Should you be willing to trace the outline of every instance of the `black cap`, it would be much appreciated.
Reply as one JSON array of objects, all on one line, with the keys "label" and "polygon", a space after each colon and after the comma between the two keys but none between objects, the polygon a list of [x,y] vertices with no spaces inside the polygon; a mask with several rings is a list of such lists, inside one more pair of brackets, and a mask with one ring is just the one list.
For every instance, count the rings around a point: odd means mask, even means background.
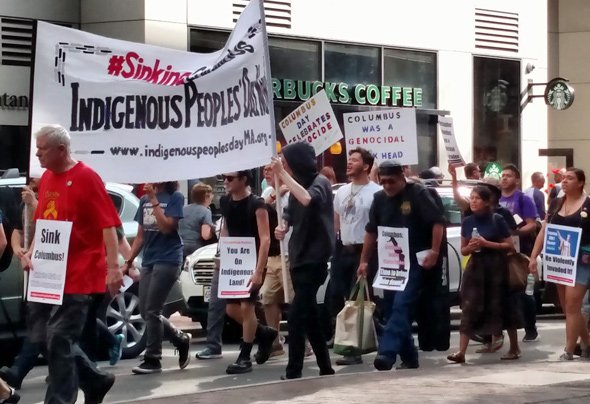
[{"label": "black cap", "polygon": [[379,169],[378,171],[379,175],[396,175],[403,174],[403,168],[401,164],[399,162],[395,161],[384,161],[379,165]]}]

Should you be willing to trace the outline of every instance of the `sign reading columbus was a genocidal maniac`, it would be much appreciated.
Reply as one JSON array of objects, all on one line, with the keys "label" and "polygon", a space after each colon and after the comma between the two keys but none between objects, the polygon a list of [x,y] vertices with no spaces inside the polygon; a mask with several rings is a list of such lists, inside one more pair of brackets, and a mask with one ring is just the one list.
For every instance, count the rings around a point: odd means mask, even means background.
[{"label": "sign reading columbus was a genocidal maniac", "polygon": [[344,114],[344,124],[347,153],[358,146],[369,150],[378,162],[389,160],[395,160],[404,165],[418,164],[416,117],[415,109],[404,108],[391,109]]},{"label": "sign reading columbus was a genocidal maniac", "polygon": [[[193,53],[108,38],[38,21],[36,37],[31,129],[33,133],[45,124],[60,124],[70,131],[72,156],[94,168],[104,180],[133,183],[188,179],[261,166],[269,162],[275,146],[271,130],[274,124],[271,120],[272,95],[269,91],[271,78],[265,63],[266,46],[260,11],[260,0],[253,0],[243,11],[224,48],[209,54]],[[39,175],[41,170],[35,157],[35,144],[33,140],[31,150],[31,175]]]}]

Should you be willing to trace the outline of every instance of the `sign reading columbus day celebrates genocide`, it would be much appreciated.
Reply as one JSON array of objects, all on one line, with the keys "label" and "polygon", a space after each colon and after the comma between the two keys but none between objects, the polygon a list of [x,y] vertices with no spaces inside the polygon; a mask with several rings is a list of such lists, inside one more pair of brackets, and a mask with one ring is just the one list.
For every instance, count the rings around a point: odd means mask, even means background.
[{"label": "sign reading columbus day celebrates genocide", "polygon": [[[272,107],[271,80],[265,58],[268,51],[263,32],[260,0],[254,0],[244,9],[224,49],[208,54],[192,53],[107,38],[38,21],[36,37],[31,129],[33,133],[46,124],[60,124],[70,131],[72,156],[94,168],[105,180],[132,183],[168,181],[211,176],[219,173],[258,167],[269,162],[275,148],[270,111]],[[36,144],[32,141],[30,175],[40,175],[42,171],[34,154]]]},{"label": "sign reading columbus day celebrates genocide", "polygon": [[378,162],[388,160],[395,160],[404,165],[418,164],[416,117],[415,109],[400,108],[377,111],[372,111],[343,114],[347,153],[358,146],[369,150]]},{"label": "sign reading columbus day celebrates genocide", "polygon": [[291,143],[305,141],[311,144],[314,148],[317,157],[333,144],[343,137],[331,106],[324,90],[322,90],[285,117],[279,124],[287,143]]}]

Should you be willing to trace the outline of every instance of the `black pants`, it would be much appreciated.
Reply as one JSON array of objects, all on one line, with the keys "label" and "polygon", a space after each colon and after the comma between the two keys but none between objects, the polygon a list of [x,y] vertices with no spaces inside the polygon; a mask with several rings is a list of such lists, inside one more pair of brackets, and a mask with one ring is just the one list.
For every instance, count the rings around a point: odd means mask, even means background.
[{"label": "black pants", "polygon": [[79,347],[78,343],[87,318],[88,308],[91,298],[87,295],[65,294],[63,300],[63,304],[59,306],[37,303],[29,303],[29,317],[30,337],[32,341],[40,343],[46,341],[48,368],[50,377],[45,399],[45,404],[63,404],[76,402],[79,387],[86,392],[89,384],[105,376]]},{"label": "black pants", "polygon": [[320,319],[316,296],[318,290],[327,277],[327,263],[314,263],[292,268],[291,274],[295,296],[289,310],[288,326],[289,338],[289,358],[285,376],[292,378],[301,376],[303,365],[305,349],[305,337],[307,336],[315,354],[318,365],[320,369],[320,374],[331,369],[330,359],[325,337]]}]

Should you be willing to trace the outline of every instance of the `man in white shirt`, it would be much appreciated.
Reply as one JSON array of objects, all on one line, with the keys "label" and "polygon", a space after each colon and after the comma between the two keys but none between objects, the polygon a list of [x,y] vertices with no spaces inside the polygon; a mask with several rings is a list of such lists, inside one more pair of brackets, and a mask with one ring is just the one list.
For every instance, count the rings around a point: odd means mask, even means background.
[{"label": "man in white shirt", "polygon": [[[339,188],[334,198],[335,232],[340,235],[336,250],[333,259],[331,269],[331,279],[334,296],[332,315],[336,314],[341,310],[353,287],[357,278],[356,274],[364,241],[365,227],[369,220],[369,212],[373,199],[374,193],[380,191],[381,187],[370,180],[369,175],[373,166],[374,158],[370,152],[361,148],[350,149],[346,173],[351,182]],[[349,365],[362,363],[362,357],[358,356],[346,356],[336,361],[337,365]]]}]

